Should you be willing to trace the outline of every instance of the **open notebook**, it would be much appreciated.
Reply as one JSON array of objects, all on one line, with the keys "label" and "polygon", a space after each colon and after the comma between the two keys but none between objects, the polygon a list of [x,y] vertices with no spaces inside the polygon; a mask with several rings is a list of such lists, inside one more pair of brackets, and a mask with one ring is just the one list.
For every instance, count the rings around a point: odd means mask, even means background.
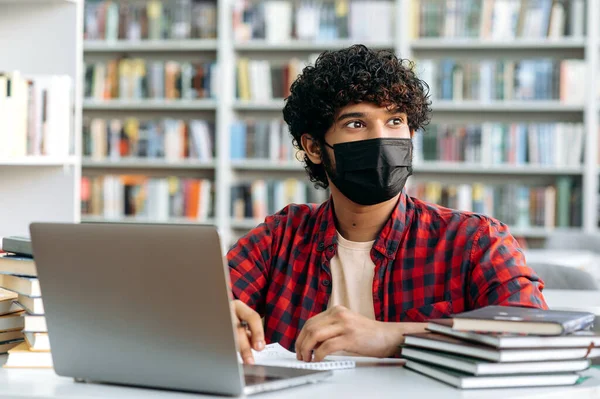
[{"label": "open notebook", "polygon": [[353,360],[340,358],[332,359],[326,359],[320,362],[313,362],[309,363],[297,360],[296,358],[296,354],[285,349],[278,343],[274,343],[272,344],[266,345],[265,349],[259,352],[253,350],[254,357],[256,365],[275,366],[305,369],[324,370],[333,370],[354,368],[357,363]]}]

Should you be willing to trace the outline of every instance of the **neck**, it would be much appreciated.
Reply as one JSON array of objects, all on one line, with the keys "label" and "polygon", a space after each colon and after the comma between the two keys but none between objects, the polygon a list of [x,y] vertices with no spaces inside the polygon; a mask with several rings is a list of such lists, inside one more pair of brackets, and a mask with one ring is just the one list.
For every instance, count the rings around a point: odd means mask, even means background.
[{"label": "neck", "polygon": [[338,231],[346,240],[357,242],[374,241],[384,225],[397,205],[399,195],[387,201],[378,204],[365,206],[357,204],[351,201],[338,191],[335,186],[330,185],[332,197],[334,205],[334,212],[337,222]]}]

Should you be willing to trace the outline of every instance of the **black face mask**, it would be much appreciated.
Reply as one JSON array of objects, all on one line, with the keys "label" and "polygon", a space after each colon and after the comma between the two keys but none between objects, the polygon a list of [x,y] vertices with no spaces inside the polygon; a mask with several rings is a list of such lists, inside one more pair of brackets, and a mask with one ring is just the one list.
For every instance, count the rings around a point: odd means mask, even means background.
[{"label": "black face mask", "polygon": [[357,204],[366,205],[371,205],[387,201],[400,193],[412,171],[412,140],[396,138],[379,138],[373,139],[342,143],[333,145],[325,144],[334,150],[335,160],[335,170],[325,161],[325,166],[331,180],[344,196]]}]

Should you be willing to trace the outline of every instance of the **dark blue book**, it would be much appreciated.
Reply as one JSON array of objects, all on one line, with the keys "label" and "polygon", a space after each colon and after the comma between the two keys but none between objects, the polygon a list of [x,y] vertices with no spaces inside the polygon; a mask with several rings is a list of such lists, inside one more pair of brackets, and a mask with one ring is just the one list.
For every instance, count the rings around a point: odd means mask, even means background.
[{"label": "dark blue book", "polygon": [[10,236],[2,238],[1,247],[3,251],[26,256],[32,257],[33,255],[31,241],[29,237],[21,236]]},{"label": "dark blue book", "polygon": [[594,324],[595,314],[584,312],[549,310],[534,308],[498,306],[488,306],[483,308],[454,315],[453,318],[433,320],[430,322],[447,326],[457,331],[508,333],[551,336],[568,334],[573,332],[590,328]]}]

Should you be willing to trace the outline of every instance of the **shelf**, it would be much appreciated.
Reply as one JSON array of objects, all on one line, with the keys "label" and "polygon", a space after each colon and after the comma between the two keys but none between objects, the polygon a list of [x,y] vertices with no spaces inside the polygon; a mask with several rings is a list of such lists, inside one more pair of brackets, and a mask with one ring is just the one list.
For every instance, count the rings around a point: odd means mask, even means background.
[{"label": "shelf", "polygon": [[61,157],[45,156],[27,156],[23,157],[16,157],[12,158],[0,159],[0,166],[64,166],[75,165],[79,163],[78,157],[74,156]]},{"label": "shelf", "polygon": [[[432,110],[442,112],[544,112],[583,112],[584,108],[584,104],[570,104],[562,103],[557,100],[537,100],[519,101],[515,100],[507,101],[498,101],[484,102],[467,100],[463,101],[439,100],[432,100]],[[284,99],[274,99],[263,102],[235,100],[234,105],[234,109],[241,111],[281,111],[285,104]]]},{"label": "shelf", "polygon": [[239,170],[243,170],[276,171],[304,171],[303,165],[299,161],[279,162],[264,160],[247,159],[245,160],[232,160],[231,163],[233,169]]},{"label": "shelf", "polygon": [[46,3],[48,4],[65,3],[69,4],[70,3],[75,4],[79,3],[83,3],[83,0],[0,0],[0,4],[16,4],[18,3],[19,5],[26,4],[42,4]]},{"label": "shelf", "polygon": [[585,38],[538,39],[516,38],[512,40],[477,39],[463,38],[423,38],[414,40],[409,44],[413,50],[529,50],[552,49],[556,50],[565,49],[579,49],[583,50],[585,46]]},{"label": "shelf", "polygon": [[273,99],[268,101],[264,102],[236,100],[233,106],[235,110],[246,111],[281,111],[285,104],[284,99]]},{"label": "shelf", "polygon": [[95,160],[89,157],[85,157],[82,162],[82,166],[85,168],[112,169],[182,169],[205,170],[214,169],[215,165],[214,162],[209,162],[193,159],[189,159],[173,161],[163,159],[141,158],[125,158],[114,160],[107,159]]},{"label": "shelf", "polygon": [[469,163],[451,162],[436,162],[428,161],[420,164],[414,163],[414,173],[452,174],[473,174],[496,175],[579,175],[583,174],[583,166],[566,166],[562,167],[554,166],[530,165],[490,165]]},{"label": "shelf", "polygon": [[584,104],[566,104],[556,100],[551,100],[495,101],[487,102],[469,101],[432,100],[432,111],[455,112],[583,112],[584,108]]},{"label": "shelf", "polygon": [[102,40],[84,42],[84,52],[171,52],[194,51],[216,51],[217,47],[217,39],[189,39],[187,40],[141,40],[135,41],[131,40],[106,41]]},{"label": "shelf", "polygon": [[214,219],[209,219],[202,221],[193,220],[185,218],[170,218],[166,220],[158,221],[160,220],[150,220],[146,218],[132,216],[128,216],[112,219],[108,219],[101,216],[86,215],[82,215],[81,222],[86,223],[131,223],[154,224],[191,224],[210,225],[214,225],[215,223]]},{"label": "shelf", "polygon": [[95,100],[85,99],[83,102],[83,110],[125,110],[129,111],[134,110],[161,111],[194,110],[215,110],[217,106],[217,101],[213,99],[185,100],[169,100],[159,99],[137,100]]},{"label": "shelf", "polygon": [[393,49],[395,44],[391,41],[385,41],[369,42],[365,43],[359,40],[355,41],[348,39],[346,40],[315,41],[295,40],[284,42],[269,42],[265,40],[250,40],[246,42],[238,42],[234,44],[235,50],[242,51],[263,51],[267,52],[280,51],[312,51],[319,52],[327,50],[333,50],[345,48],[357,43],[364,44],[370,48],[375,49]]}]

